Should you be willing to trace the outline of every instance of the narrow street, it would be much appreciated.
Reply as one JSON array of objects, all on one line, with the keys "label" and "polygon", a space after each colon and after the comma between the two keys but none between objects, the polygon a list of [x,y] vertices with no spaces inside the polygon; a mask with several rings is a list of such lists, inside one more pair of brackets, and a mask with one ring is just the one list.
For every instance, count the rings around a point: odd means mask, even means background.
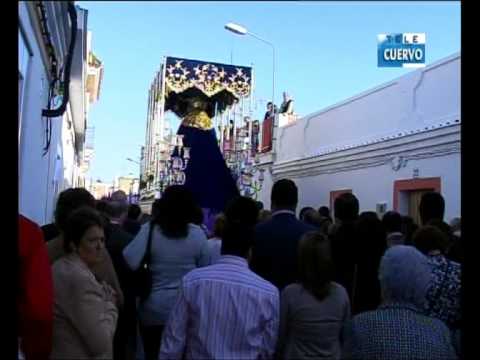
[{"label": "narrow street", "polygon": [[18,1],[18,213],[17,359],[98,359],[131,360],[185,359],[463,359],[464,355],[462,197],[461,2],[320,2]]}]

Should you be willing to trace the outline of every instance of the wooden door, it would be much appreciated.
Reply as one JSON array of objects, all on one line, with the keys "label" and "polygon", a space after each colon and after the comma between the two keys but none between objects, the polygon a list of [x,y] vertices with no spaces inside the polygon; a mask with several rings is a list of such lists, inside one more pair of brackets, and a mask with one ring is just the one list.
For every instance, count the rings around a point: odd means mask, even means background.
[{"label": "wooden door", "polygon": [[409,216],[412,217],[415,223],[420,226],[421,224],[421,220],[420,216],[419,209],[420,202],[422,197],[425,193],[433,191],[433,189],[427,189],[423,190],[424,189],[420,190],[409,191]]}]

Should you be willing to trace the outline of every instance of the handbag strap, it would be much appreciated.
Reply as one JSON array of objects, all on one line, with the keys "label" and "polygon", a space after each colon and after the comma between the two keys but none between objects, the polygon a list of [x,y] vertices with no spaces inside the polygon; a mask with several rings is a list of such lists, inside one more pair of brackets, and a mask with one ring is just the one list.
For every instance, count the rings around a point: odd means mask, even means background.
[{"label": "handbag strap", "polygon": [[150,264],[151,256],[151,244],[153,235],[153,231],[155,224],[152,222],[150,222],[149,227],[149,231],[148,236],[146,249],[144,257],[142,261],[143,264],[147,264],[148,265]]}]

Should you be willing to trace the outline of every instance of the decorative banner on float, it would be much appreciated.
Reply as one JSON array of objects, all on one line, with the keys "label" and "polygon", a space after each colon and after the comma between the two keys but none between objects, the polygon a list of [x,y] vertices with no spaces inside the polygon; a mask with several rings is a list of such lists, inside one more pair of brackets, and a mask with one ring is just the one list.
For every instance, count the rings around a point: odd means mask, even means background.
[{"label": "decorative banner on float", "polygon": [[[185,115],[186,110],[183,104],[187,98],[195,97],[199,97],[203,98],[212,104],[211,117],[214,112],[221,113],[231,106],[241,98],[250,96],[252,89],[252,68],[243,66],[231,65],[172,57],[167,57],[164,65],[165,83],[165,110],[171,110],[181,117]],[[158,94],[161,94],[161,86]]]}]

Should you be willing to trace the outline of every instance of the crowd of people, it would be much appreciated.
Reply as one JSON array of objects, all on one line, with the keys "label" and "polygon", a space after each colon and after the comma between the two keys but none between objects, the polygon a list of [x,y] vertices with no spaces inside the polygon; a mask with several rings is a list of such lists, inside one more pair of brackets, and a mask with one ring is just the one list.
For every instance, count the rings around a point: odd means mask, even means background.
[{"label": "crowd of people", "polygon": [[[336,197],[332,214],[327,206],[302,208],[297,219],[298,190],[293,180],[281,179],[274,184],[271,194],[271,210],[264,209],[262,204],[246,197],[237,197],[230,202],[223,213],[217,215],[212,233],[203,225],[203,214],[190,191],[184,186],[170,186],[154,204],[150,215],[143,214],[139,206],[128,204],[126,195],[119,190],[108,199],[97,200],[83,188],[66,189],[58,198],[54,223],[41,227],[20,215],[19,245],[21,262],[19,304],[19,347],[25,359],[248,359],[267,358],[290,359],[322,358],[337,359],[454,359],[461,356],[460,340],[462,315],[460,303],[462,250],[459,218],[448,224],[444,221],[445,203],[440,193],[424,193],[419,206],[421,225],[411,219],[391,210],[380,218],[375,211],[360,212],[360,203],[354,194],[348,193]],[[139,280],[140,272],[149,269],[150,281],[146,289]]]}]

